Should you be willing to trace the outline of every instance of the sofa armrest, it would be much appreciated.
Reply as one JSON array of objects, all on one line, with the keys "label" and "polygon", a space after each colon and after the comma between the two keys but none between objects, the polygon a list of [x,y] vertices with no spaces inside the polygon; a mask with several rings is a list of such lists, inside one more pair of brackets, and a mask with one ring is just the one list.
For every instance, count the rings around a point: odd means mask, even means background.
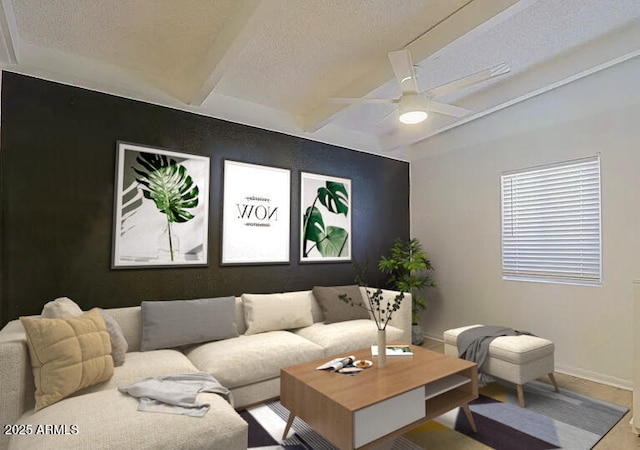
[{"label": "sofa armrest", "polygon": [[[34,408],[35,404],[33,374],[25,334],[20,322],[16,320],[8,323],[0,332],[0,373],[0,417],[3,424],[15,424],[20,416],[26,411]],[[3,432],[0,436],[0,448],[8,448],[9,436],[5,436]]]}]

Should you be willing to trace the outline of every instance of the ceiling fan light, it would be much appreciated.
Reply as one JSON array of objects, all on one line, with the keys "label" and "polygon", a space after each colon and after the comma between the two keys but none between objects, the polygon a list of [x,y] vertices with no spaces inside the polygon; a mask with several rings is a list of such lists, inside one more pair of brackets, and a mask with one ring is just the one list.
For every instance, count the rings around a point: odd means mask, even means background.
[{"label": "ceiling fan light", "polygon": [[402,123],[407,124],[416,124],[422,122],[427,119],[428,115],[425,111],[415,110],[417,111],[408,111],[400,114],[399,119]]},{"label": "ceiling fan light", "polygon": [[416,124],[424,121],[428,116],[426,109],[426,102],[419,96],[415,94],[406,94],[399,100],[399,120],[405,124]]}]

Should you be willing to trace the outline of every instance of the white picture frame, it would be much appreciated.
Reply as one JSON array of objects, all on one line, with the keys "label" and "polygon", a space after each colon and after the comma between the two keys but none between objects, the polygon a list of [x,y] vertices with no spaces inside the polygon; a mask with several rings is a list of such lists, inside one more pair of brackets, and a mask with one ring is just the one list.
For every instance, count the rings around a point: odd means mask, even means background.
[{"label": "white picture frame", "polygon": [[[202,156],[180,153],[155,147],[117,141],[112,268],[181,267],[208,265],[208,241],[210,158]],[[167,204],[166,197],[171,199]]]},{"label": "white picture frame", "polygon": [[221,265],[278,264],[288,264],[290,260],[290,217],[291,173],[289,169],[260,165],[224,159],[224,177],[222,227]]},{"label": "white picture frame", "polygon": [[[342,178],[306,172],[301,172],[300,181],[300,199],[301,203],[300,214],[300,262],[347,262],[352,260],[352,238],[351,179]],[[309,217],[309,211],[315,211]]]}]

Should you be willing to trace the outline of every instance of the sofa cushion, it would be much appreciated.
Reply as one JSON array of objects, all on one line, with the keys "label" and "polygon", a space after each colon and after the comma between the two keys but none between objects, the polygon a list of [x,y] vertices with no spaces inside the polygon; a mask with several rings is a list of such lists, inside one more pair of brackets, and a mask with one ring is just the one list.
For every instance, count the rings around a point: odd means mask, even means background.
[{"label": "sofa cushion", "polygon": [[41,313],[41,317],[46,318],[62,318],[77,317],[83,313],[82,309],[72,300],[67,297],[61,297],[45,304]]},{"label": "sofa cushion", "polygon": [[176,350],[166,349],[143,352],[131,352],[127,353],[127,358],[123,366],[116,367],[112,378],[105,382],[94,385],[76,393],[75,395],[81,395],[92,392],[111,389],[131,384],[145,378],[163,375],[172,375],[186,373],[197,372],[198,370],[184,354]]},{"label": "sofa cushion", "polygon": [[36,411],[54,403],[81,389],[107,380],[112,377],[114,368],[111,353],[110,338],[103,319],[96,308],[82,315],[66,319],[55,319],[24,317],[20,319],[25,329],[34,377],[35,387]]},{"label": "sofa cushion", "polygon": [[[31,426],[33,434],[12,436],[10,446],[13,450],[32,449],[93,449],[97,448],[124,449],[207,449],[246,450],[248,425],[221,396],[211,393],[199,393],[195,401],[210,404],[210,410],[203,418],[195,418],[183,415],[150,413],[137,411],[138,399],[119,392],[115,389],[70,398],[35,413],[29,411],[22,416],[18,423]],[[51,430],[52,424],[56,425],[58,431],[65,431],[69,434],[53,434]],[[37,430],[49,430],[37,434]]]},{"label": "sofa cushion", "polygon": [[110,308],[108,310],[109,314],[117,321],[128,344],[128,352],[135,352],[140,351],[140,346],[142,338],[142,323],[141,306],[132,306],[134,307]]},{"label": "sofa cushion", "polygon": [[[322,309],[324,316],[324,322],[328,324],[338,322],[359,319],[369,319],[369,312],[365,308],[359,286],[355,285],[349,286],[337,286],[331,287],[315,286],[312,293]],[[352,299],[354,305],[342,301],[338,296],[345,294]]]},{"label": "sofa cushion", "polygon": [[[369,319],[354,320],[334,323],[330,324],[322,323],[316,323],[311,326],[295,331],[296,334],[312,342],[319,344],[325,348],[325,356],[331,356],[343,354],[364,348],[368,348],[372,345],[377,345],[377,328],[375,322]],[[387,339],[387,343],[402,342],[404,334],[403,330],[388,325],[386,329]]]},{"label": "sofa cushion", "polygon": [[294,292],[270,294],[242,294],[242,298],[247,329],[244,334],[248,335],[270,331],[294,329],[311,325],[313,321],[311,306],[311,294],[308,290],[301,292]]},{"label": "sofa cushion", "polygon": [[170,301],[145,301],[141,303],[142,313],[142,338],[140,350],[145,351],[166,348],[172,348],[191,344],[231,338],[238,335],[235,318],[235,297],[230,297],[219,298]]},{"label": "sofa cushion", "polygon": [[200,370],[210,374],[226,387],[230,389],[238,386],[242,386],[273,378],[279,377],[281,368],[304,362],[324,356],[323,348],[319,345],[309,341],[288,331],[273,331],[262,333],[258,335],[242,335],[236,338],[198,345],[184,353]]},{"label": "sofa cushion", "polygon": [[[494,358],[518,365],[524,364],[544,358],[554,354],[554,343],[547,339],[532,335],[523,334],[514,336],[501,336],[492,340],[489,346],[489,357]],[[444,336],[445,344],[455,346],[457,351],[457,337],[464,331],[481,326],[479,323],[471,326],[466,326],[444,331]]]}]

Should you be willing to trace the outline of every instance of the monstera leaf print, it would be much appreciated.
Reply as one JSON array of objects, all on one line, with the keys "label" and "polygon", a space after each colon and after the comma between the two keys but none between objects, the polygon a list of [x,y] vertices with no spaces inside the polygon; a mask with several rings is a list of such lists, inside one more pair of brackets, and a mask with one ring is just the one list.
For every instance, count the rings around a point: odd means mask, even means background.
[{"label": "monstera leaf print", "polygon": [[177,163],[174,159],[170,159],[165,155],[154,154],[141,152],[135,161],[143,168],[131,167],[139,177],[135,179],[139,184],[144,197],[153,201],[160,213],[166,214],[171,261],[174,261],[174,251],[171,233],[171,223],[182,223],[193,219],[194,215],[187,210],[194,208],[198,205],[199,188],[194,182],[184,166]]},{"label": "monstera leaf print", "polygon": [[306,239],[316,243],[316,244],[320,242],[323,238],[325,230],[322,215],[318,208],[314,207],[309,207],[305,213],[304,220],[306,232],[305,235]]},{"label": "monstera leaf print", "polygon": [[342,228],[330,226],[326,228],[325,238],[318,242],[318,249],[323,256],[337,257],[341,255],[348,238],[348,232]]},{"label": "monstera leaf print", "polygon": [[328,181],[326,183],[326,187],[319,187],[317,197],[323,206],[333,213],[347,215],[348,211],[348,194],[344,184]]},{"label": "monstera leaf print", "polygon": [[[343,228],[332,226],[326,226],[321,211],[315,206],[318,201],[331,213],[347,215],[349,211],[348,197],[348,193],[343,183],[327,181],[325,186],[318,188],[317,193],[312,205],[306,209],[303,218],[303,256],[308,257],[311,251],[316,248],[323,257],[336,257],[341,256],[350,234]],[[309,242],[314,243],[309,248]]]}]

